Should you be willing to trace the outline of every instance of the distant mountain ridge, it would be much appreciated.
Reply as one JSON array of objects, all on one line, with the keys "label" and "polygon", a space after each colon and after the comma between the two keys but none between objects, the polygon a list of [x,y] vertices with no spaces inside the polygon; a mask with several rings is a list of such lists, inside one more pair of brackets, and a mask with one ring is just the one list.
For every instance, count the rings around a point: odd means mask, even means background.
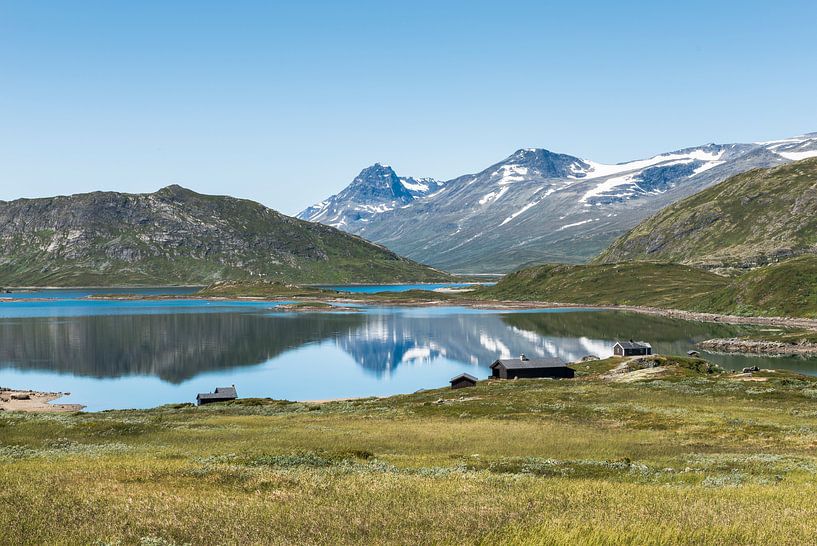
[{"label": "distant mountain ridge", "polygon": [[[390,167],[386,173],[370,176],[386,168],[379,164],[365,170],[342,192],[298,214],[299,218],[331,225],[385,245],[399,254],[448,270],[465,273],[507,272],[527,264],[547,262],[584,262],[596,255],[618,237],[665,206],[738,174],[756,168],[771,167],[817,155],[817,132],[782,140],[744,144],[707,144],[620,164],[604,164],[542,149],[522,149],[482,171],[442,182],[425,183],[428,190],[409,195],[394,184],[395,180],[418,180],[399,177]],[[386,187],[382,180],[390,181],[391,192],[376,192],[370,197],[368,186]]]},{"label": "distant mountain ridge", "polygon": [[448,274],[403,258],[380,246],[329,226],[307,222],[286,216],[255,202],[223,196],[202,195],[176,185],[148,194],[101,192],[36,199],[23,199],[0,203],[0,286],[80,286],[206,284],[223,279],[263,279],[305,283],[427,281],[448,279]]}]

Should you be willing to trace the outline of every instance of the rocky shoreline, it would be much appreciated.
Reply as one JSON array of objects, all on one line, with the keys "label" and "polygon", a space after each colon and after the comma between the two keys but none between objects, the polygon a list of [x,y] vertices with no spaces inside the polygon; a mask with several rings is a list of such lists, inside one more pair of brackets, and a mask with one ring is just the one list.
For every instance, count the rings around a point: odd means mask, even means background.
[{"label": "rocky shoreline", "polygon": [[805,343],[793,344],[780,342],[768,341],[750,340],[738,338],[731,338],[727,339],[712,339],[701,342],[697,344],[699,348],[714,352],[783,356],[817,356],[817,344],[811,343]]}]

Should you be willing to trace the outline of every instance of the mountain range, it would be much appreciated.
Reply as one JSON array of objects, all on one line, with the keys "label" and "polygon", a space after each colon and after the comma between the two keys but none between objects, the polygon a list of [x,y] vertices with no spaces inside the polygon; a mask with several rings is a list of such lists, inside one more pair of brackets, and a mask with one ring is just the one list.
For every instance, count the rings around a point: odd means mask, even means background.
[{"label": "mountain range", "polygon": [[817,132],[787,139],[745,144],[708,144],[662,154],[646,159],[616,164],[605,164],[543,149],[523,149],[479,172],[444,181],[398,176],[392,168],[378,164],[363,170],[345,190],[297,214],[302,219],[326,224],[380,243],[401,255],[442,269],[462,273],[508,272],[526,264],[549,262],[585,263],[636,224],[670,204],[750,169],[772,167],[817,155]]},{"label": "mountain range", "polygon": [[262,279],[307,283],[389,282],[402,281],[436,281],[450,279],[447,274],[404,258],[385,248],[329,226],[307,222],[281,214],[258,203],[233,197],[203,195],[175,185],[149,194],[106,192],[0,202],[0,285],[25,286],[80,286],[205,284],[224,279]]}]

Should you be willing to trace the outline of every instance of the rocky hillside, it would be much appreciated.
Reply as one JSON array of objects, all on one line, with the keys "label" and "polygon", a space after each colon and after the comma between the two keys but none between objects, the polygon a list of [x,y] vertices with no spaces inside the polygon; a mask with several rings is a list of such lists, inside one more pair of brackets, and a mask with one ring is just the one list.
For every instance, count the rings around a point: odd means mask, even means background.
[{"label": "rocky hillside", "polygon": [[132,194],[103,192],[38,199],[24,199],[0,203],[0,286],[79,286],[205,284],[224,279],[260,279],[301,282],[332,282],[424,281],[447,279],[447,274],[403,258],[384,248],[328,226],[310,223],[286,216],[255,202],[228,197],[202,195],[178,186],[171,186],[151,194]]},{"label": "rocky hillside", "polygon": [[716,267],[727,266],[752,267],[784,258],[805,254],[817,254],[817,157],[769,169],[758,169],[739,175],[670,206],[640,224],[615,242],[598,257],[597,262],[608,263],[635,260],[665,261]]},{"label": "rocky hillside", "polygon": [[665,206],[748,170],[775,166],[817,155],[817,133],[783,140],[740,144],[707,144],[619,164],[607,164],[542,149],[523,149],[479,172],[444,181],[408,182],[422,191],[410,195],[405,182],[390,169],[377,165],[365,170],[342,192],[300,213],[301,218],[331,225],[385,245],[401,255],[451,271],[467,273],[507,272],[526,264],[549,262],[584,262],[595,256],[618,237]]}]

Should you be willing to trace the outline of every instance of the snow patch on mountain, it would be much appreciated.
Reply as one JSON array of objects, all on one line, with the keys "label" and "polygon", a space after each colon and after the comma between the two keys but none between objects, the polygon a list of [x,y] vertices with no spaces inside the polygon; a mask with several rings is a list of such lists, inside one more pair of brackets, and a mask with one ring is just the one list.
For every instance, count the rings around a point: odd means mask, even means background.
[{"label": "snow patch on mountain", "polygon": [[817,157],[817,150],[809,150],[811,151],[795,152],[776,152],[781,156],[792,161],[796,161],[813,157]]},{"label": "snow patch on mountain", "polygon": [[516,165],[504,165],[494,174],[500,174],[500,179],[497,183],[500,185],[505,185],[526,180],[529,170],[528,168]]},{"label": "snow patch on mountain", "polygon": [[564,225],[558,228],[556,231],[562,231],[569,228],[575,227],[593,222],[600,220],[597,218],[593,219],[590,219]]},{"label": "snow patch on mountain", "polygon": [[717,152],[708,152],[698,149],[694,149],[686,153],[672,153],[659,155],[648,159],[640,160],[612,165],[593,162],[585,159],[584,162],[591,166],[590,170],[584,172],[584,180],[607,177],[629,171],[642,170],[648,167],[660,164],[670,164],[669,162],[679,161],[688,162],[696,160],[703,161],[717,161],[722,157],[725,150],[722,149]]}]

